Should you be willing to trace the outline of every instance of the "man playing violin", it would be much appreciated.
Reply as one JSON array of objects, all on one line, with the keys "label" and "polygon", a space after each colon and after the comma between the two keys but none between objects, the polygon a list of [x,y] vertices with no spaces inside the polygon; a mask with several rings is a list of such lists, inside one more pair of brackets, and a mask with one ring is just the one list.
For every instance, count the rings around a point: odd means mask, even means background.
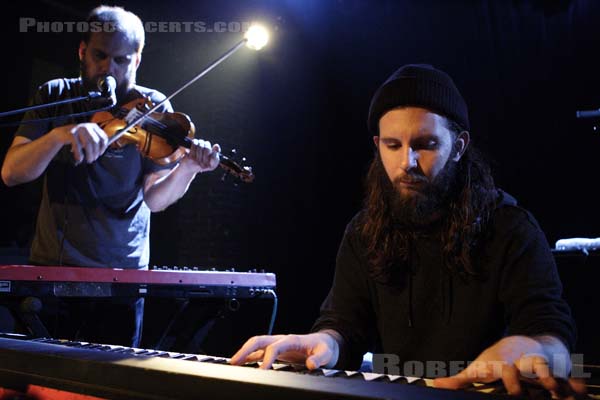
[{"label": "man playing violin", "polygon": [[[118,149],[108,145],[109,137],[97,124],[88,122],[91,115],[87,115],[20,125],[2,166],[2,179],[9,186],[30,182],[44,174],[43,194],[30,256],[31,263],[42,265],[61,265],[141,269],[147,267],[149,260],[149,241],[150,213],[163,210],[183,196],[197,173],[214,170],[219,164],[219,144],[212,145],[207,141],[195,140],[188,153],[177,163],[163,167],[142,156],[132,144]],[[34,105],[82,96],[91,91],[96,91],[99,80],[109,75],[115,78],[117,106],[121,106],[137,98],[146,97],[157,103],[166,98],[162,93],[136,84],[136,71],[140,64],[145,37],[143,24],[137,16],[119,7],[100,6],[91,12],[87,22],[103,28],[88,31],[81,40],[78,52],[82,75],[76,79],[55,79],[41,86],[33,98]],[[93,102],[78,102],[26,112],[24,121],[88,112],[98,105]],[[133,345],[139,344],[142,303],[141,299],[133,305],[139,318],[134,328]],[[163,112],[173,111],[168,100],[156,111]]]}]

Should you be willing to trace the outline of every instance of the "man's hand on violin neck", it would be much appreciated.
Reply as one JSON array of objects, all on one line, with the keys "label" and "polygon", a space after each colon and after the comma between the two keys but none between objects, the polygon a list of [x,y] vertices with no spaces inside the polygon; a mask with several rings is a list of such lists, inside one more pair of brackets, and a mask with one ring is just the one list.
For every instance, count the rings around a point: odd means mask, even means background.
[{"label": "man's hand on violin neck", "polygon": [[186,156],[182,160],[181,167],[190,169],[194,173],[210,171],[214,170],[219,164],[219,154],[221,150],[218,144],[211,145],[209,141],[198,139],[194,139],[189,151]]},{"label": "man's hand on violin neck", "polygon": [[76,125],[66,125],[61,133],[65,139],[65,144],[70,144],[71,148],[76,164],[79,164],[84,161],[89,164],[95,161],[106,151],[108,144],[108,136],[96,123],[84,123]]}]

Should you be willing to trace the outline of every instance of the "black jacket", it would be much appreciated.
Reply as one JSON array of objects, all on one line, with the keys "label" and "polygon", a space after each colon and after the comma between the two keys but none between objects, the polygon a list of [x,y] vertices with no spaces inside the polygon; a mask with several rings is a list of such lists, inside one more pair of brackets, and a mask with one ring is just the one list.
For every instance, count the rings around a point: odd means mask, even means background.
[{"label": "black jacket", "polygon": [[366,248],[359,235],[362,213],[358,214],[348,225],[338,252],[333,285],[321,308],[321,314],[311,330],[334,329],[344,337],[337,368],[357,369],[366,351],[398,355],[400,363],[416,361],[468,362],[503,336],[551,334],[559,338],[572,350],[575,342],[575,329],[568,305],[561,298],[562,288],[554,260],[546,239],[537,222],[529,212],[518,206],[513,198],[500,191],[500,200],[491,220],[490,231],[478,261],[486,272],[486,278],[465,280],[449,274],[443,266],[439,231],[420,236],[412,251],[411,272],[406,284],[399,287],[377,283],[369,277],[366,258]]}]

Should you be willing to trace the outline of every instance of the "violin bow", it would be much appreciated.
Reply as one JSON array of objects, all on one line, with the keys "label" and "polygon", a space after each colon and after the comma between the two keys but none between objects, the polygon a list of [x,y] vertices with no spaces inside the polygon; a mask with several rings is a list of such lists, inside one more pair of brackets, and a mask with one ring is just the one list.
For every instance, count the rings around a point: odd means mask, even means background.
[{"label": "violin bow", "polygon": [[209,65],[202,71],[170,95],[155,105],[138,116],[125,127],[110,138],[108,144],[109,146],[132,128],[140,123],[149,115],[157,110],[158,108],[195,82],[206,74],[248,42],[248,38],[246,36],[235,45],[216,60]]}]

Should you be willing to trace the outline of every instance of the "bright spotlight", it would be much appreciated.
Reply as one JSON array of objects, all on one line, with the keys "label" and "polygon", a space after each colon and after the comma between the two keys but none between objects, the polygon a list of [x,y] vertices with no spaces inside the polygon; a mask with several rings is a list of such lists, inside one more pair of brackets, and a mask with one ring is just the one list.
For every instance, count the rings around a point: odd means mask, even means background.
[{"label": "bright spotlight", "polygon": [[254,24],[249,27],[249,28],[244,36],[246,40],[246,45],[250,48],[254,50],[259,50],[264,47],[267,43],[269,39],[269,34],[266,28],[260,25]]}]

